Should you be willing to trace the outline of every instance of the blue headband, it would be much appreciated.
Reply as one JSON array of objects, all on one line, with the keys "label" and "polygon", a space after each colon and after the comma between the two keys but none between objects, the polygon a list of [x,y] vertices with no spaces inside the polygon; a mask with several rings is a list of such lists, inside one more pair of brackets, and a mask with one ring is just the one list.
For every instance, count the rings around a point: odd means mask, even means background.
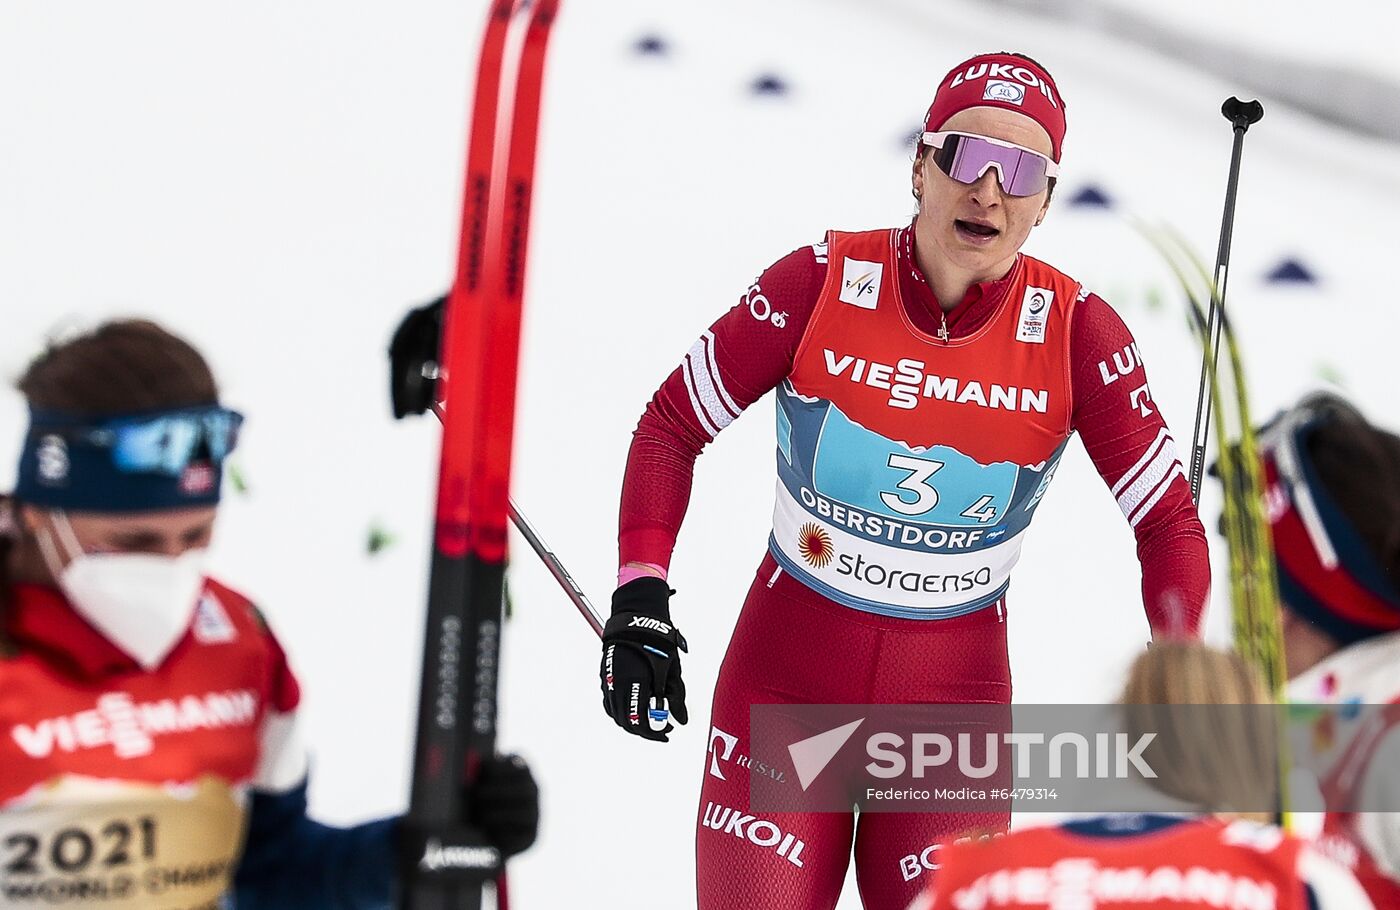
[{"label": "blue headband", "polygon": [[217,404],[97,418],[33,408],[20,459],[15,499],[42,508],[118,513],[216,505],[220,499],[223,461],[234,446],[242,416]]}]

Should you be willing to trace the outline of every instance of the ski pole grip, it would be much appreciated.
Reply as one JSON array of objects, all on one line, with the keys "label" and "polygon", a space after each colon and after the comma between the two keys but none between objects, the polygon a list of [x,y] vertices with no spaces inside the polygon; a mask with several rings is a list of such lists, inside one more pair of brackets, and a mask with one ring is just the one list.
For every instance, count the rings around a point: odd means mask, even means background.
[{"label": "ski pole grip", "polygon": [[1237,97],[1232,96],[1223,103],[1221,110],[1224,117],[1232,122],[1234,129],[1244,131],[1251,125],[1258,122],[1262,119],[1264,112],[1263,106],[1258,100],[1242,101]]}]

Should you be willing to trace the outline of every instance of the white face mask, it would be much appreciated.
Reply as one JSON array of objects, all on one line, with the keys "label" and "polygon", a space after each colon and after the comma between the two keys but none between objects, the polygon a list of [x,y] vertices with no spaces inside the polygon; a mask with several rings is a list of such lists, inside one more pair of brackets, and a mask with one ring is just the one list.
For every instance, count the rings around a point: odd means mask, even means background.
[{"label": "white face mask", "polygon": [[158,666],[188,630],[199,594],[204,586],[207,549],[192,549],[176,557],[139,553],[84,553],[65,514],[56,510],[52,526],[70,560],[64,567],[52,534],[43,528],[36,537],[47,566],[76,611],[115,645],[149,671]]}]

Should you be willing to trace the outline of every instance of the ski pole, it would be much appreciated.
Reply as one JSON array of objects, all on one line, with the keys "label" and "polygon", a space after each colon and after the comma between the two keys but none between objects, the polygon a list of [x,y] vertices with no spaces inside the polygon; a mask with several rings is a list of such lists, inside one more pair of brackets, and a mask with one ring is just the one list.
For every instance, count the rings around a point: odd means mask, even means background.
[{"label": "ski pole", "polygon": [[[601,638],[605,624],[597,610],[559,559],[543,540],[512,498],[509,501],[509,517],[537,555],[596,634]],[[432,406],[433,413],[441,420],[445,417],[442,402],[435,402]]]},{"label": "ski pole", "polygon": [[1198,503],[1208,439],[1212,404],[1208,386],[1209,375],[1218,361],[1220,338],[1220,322],[1223,312],[1243,141],[1247,129],[1262,118],[1264,112],[1262,104],[1256,100],[1244,102],[1232,95],[1222,104],[1221,113],[1233,126],[1233,145],[1218,249],[1206,329],[1206,341],[1201,369],[1189,480],[1193,503]]},{"label": "ski pole", "polygon": [[554,553],[543,541],[530,523],[519,509],[516,503],[511,498],[509,515],[513,523],[525,538],[593,630],[601,638],[605,624],[600,615],[568,571]]}]

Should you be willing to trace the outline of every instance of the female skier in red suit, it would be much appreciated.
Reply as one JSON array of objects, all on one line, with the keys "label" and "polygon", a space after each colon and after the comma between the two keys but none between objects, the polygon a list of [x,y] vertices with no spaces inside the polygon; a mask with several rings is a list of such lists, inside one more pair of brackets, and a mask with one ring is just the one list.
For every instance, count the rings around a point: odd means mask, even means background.
[{"label": "female skier in red suit", "polygon": [[783,757],[751,755],[748,710],[753,703],[1008,703],[1012,693],[1006,646],[1006,589],[1028,525],[1072,434],[1077,431],[1137,537],[1144,604],[1151,627],[1193,632],[1209,591],[1206,543],[1170,433],[1153,399],[1133,337],[1109,305],[1064,273],[1019,252],[1032,229],[1047,215],[1066,127],[1064,99],[1045,67],[1020,54],[977,55],[953,69],[939,82],[911,174],[918,212],[907,226],[859,233],[836,232],[777,261],[703,334],[651,399],[634,437],[621,496],[619,584],[605,635],[601,673],[605,708],[620,727],[645,738],[666,740],[670,719],[688,721],[677,653],[686,646],[670,617],[667,567],[690,494],[693,464],[703,447],[755,400],[776,389],[778,483],[772,535],[725,657],[714,699],[696,838],[700,910],[834,907],[853,849],[862,897],[868,909],[902,910],[919,891],[933,846],[968,828],[1006,825],[1005,810],[958,814],[750,813],[747,788],[752,768]]}]

